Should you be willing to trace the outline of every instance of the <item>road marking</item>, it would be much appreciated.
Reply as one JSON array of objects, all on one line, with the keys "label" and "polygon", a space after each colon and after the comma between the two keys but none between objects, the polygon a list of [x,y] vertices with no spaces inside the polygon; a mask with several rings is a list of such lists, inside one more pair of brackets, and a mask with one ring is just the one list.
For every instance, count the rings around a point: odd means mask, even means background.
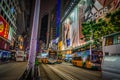
[{"label": "road marking", "polygon": [[57,69],[56,69],[53,67],[49,65],[48,66],[57,73],[59,73],[59,75],[60,75],[67,79],[68,80],[79,80],[72,77],[73,76],[68,75]]}]

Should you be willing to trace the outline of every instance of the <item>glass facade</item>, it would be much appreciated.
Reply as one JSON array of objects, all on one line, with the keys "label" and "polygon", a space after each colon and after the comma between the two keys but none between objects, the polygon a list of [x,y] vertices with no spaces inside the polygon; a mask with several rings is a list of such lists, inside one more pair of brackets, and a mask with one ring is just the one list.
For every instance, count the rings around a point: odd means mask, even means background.
[{"label": "glass facade", "polygon": [[120,34],[112,36],[106,38],[105,46],[107,46],[111,45],[120,44]]}]

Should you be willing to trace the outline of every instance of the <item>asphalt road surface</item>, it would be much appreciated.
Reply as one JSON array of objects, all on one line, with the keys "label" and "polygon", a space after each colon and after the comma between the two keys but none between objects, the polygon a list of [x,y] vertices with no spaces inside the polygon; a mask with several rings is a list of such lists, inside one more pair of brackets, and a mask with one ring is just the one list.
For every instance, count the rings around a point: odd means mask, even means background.
[{"label": "asphalt road surface", "polygon": [[69,63],[63,63],[61,64],[51,64],[53,65],[45,64],[41,64],[39,67],[40,74],[41,80],[102,80],[101,77],[101,72],[100,71],[96,71],[85,69],[78,67],[76,67]]},{"label": "asphalt road surface", "polygon": [[17,80],[22,74],[25,70],[26,68],[26,62],[13,62],[11,63],[1,64],[0,67],[0,80]]}]

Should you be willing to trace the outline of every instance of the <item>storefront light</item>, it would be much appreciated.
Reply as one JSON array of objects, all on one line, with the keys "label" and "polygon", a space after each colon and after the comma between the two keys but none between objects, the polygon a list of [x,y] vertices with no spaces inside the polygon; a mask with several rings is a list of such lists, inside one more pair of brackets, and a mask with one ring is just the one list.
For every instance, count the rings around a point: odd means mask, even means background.
[{"label": "storefront light", "polygon": [[20,41],[23,42],[23,38],[21,38]]},{"label": "storefront light", "polygon": [[21,45],[18,47],[21,49],[23,49],[23,46]]},{"label": "storefront light", "polygon": [[118,40],[120,40],[120,34],[118,37]]},{"label": "storefront light", "polygon": [[18,39],[19,40],[22,38],[19,36]]}]

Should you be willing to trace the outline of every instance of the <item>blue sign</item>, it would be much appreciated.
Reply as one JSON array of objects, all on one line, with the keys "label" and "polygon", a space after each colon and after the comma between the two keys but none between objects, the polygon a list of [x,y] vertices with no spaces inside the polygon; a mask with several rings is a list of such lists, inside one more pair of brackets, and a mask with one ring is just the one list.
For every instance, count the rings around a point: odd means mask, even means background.
[{"label": "blue sign", "polygon": [[67,41],[66,39],[67,46],[70,46],[70,39],[68,39]]}]

